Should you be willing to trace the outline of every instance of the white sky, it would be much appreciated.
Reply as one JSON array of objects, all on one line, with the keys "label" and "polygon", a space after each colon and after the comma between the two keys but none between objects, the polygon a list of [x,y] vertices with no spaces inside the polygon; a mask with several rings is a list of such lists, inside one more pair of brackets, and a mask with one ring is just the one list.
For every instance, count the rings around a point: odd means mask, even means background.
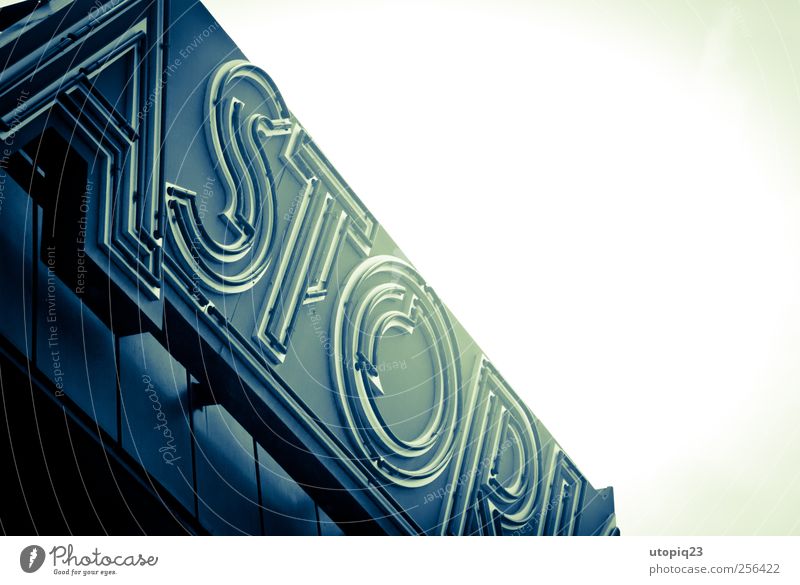
[{"label": "white sky", "polygon": [[688,3],[655,9],[641,2],[563,2],[423,3],[206,0],[206,4],[249,58],[272,75],[291,108],[341,173],[535,413],[540,417],[595,486],[614,485],[619,524],[625,534],[800,533],[800,432],[798,426],[800,367],[800,225],[797,165],[800,107],[792,59],[800,52],[782,43],[791,21],[714,2],[695,9]]}]

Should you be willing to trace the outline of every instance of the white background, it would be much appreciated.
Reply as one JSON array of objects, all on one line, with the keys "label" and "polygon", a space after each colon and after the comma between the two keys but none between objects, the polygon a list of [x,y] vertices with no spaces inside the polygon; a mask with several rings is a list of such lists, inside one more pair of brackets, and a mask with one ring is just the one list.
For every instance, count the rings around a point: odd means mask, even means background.
[{"label": "white background", "polygon": [[[290,538],[248,537],[167,537],[7,538],[0,541],[0,580],[4,583],[40,583],[47,582],[136,584],[186,582],[193,579],[203,582],[300,584],[317,583],[334,584],[485,583],[497,582],[636,583],[796,583],[800,574],[791,556],[799,540],[771,538],[611,538],[537,539],[535,547],[528,538],[397,538],[390,540],[365,537],[330,539],[316,537]],[[51,547],[73,545],[76,558],[91,553],[97,548],[101,555],[159,556],[155,567],[122,567],[112,577],[54,575],[54,569],[67,569],[60,561],[53,567]],[[649,575],[651,566],[708,567],[732,566],[738,563],[779,563],[780,573],[751,575]],[[20,551],[30,543],[44,547],[48,558],[37,572],[25,575],[20,569]],[[684,549],[702,546],[702,557],[681,558],[650,557],[650,549]]]}]

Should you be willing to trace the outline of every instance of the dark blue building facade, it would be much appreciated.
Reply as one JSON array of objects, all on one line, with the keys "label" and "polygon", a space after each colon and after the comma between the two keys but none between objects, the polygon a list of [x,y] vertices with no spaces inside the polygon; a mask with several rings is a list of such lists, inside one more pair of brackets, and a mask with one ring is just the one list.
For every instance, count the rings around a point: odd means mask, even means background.
[{"label": "dark blue building facade", "polygon": [[285,103],[272,78],[245,58],[201,3],[185,0],[59,1],[0,9],[0,206],[1,274],[0,369],[4,431],[2,465],[13,487],[0,506],[0,522],[5,533],[423,534],[616,535],[612,488],[595,489],[511,388],[316,145]]}]

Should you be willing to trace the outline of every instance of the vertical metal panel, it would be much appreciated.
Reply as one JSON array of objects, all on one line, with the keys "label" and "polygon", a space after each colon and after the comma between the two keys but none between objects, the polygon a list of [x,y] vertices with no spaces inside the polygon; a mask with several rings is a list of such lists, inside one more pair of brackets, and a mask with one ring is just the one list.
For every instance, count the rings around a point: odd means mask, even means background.
[{"label": "vertical metal panel", "polygon": [[32,310],[31,306],[32,290],[32,243],[33,239],[32,218],[33,203],[24,191],[5,171],[0,162],[0,218],[3,228],[0,232],[0,272],[3,276],[4,284],[0,289],[0,306],[4,315],[0,322],[0,333],[28,358],[32,357],[31,351],[32,335]]},{"label": "vertical metal panel", "polygon": [[322,509],[318,507],[319,523],[319,534],[323,536],[342,536],[345,534],[342,530]]},{"label": "vertical metal panel", "polygon": [[258,453],[259,475],[263,506],[262,514],[263,518],[263,530],[265,535],[316,535],[318,531],[315,504],[311,498],[263,448],[259,446]]},{"label": "vertical metal panel", "polygon": [[196,439],[196,455],[195,460],[197,484],[198,512],[200,523],[213,534],[225,535],[250,534],[261,534],[258,487],[256,479],[256,463],[252,438],[231,415],[220,406],[205,406],[193,412],[193,422]]},{"label": "vertical metal panel", "polygon": [[105,431],[113,437],[117,438],[117,400],[115,350],[113,333],[47,267],[48,252],[44,249],[44,258],[37,265],[36,350],[36,367],[55,384],[56,388],[74,402]]},{"label": "vertical metal panel", "polygon": [[123,448],[180,501],[189,511],[194,511],[194,497],[192,451],[187,376],[186,371],[158,342],[150,333],[130,336],[119,339],[120,361],[121,439]]}]

